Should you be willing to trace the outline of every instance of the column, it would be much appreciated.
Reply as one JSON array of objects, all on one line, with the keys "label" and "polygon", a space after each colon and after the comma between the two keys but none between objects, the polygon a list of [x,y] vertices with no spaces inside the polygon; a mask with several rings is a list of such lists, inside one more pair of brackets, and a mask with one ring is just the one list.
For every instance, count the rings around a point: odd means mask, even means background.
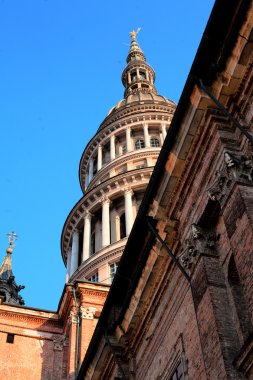
[{"label": "column", "polygon": [[119,146],[118,148],[118,152],[119,156],[123,154],[123,151],[122,146]]},{"label": "column", "polygon": [[126,231],[126,236],[129,236],[134,221],[133,212],[132,198],[133,192],[131,188],[127,188],[124,193],[125,201],[125,213]]},{"label": "column", "polygon": [[113,243],[120,239],[118,239],[118,226],[117,215],[118,217],[117,210],[114,208],[113,208],[110,213],[111,231],[111,243]]},{"label": "column", "polygon": [[84,229],[83,246],[83,250],[82,261],[83,261],[87,260],[90,256],[91,238],[91,219],[92,215],[87,211],[84,218]]},{"label": "column", "polygon": [[67,254],[67,266],[66,279],[66,283],[68,283],[70,277],[71,263],[71,250],[70,248]]},{"label": "column", "polygon": [[161,126],[163,138],[163,140],[165,140],[167,133],[166,126],[164,122]]},{"label": "column", "polygon": [[104,197],[102,200],[102,247],[108,246],[110,243],[110,201],[108,198]]},{"label": "column", "polygon": [[115,135],[111,135],[110,140],[110,158],[111,160],[115,159]]},{"label": "column", "polygon": [[129,70],[127,74],[128,76],[128,84],[131,84],[131,76]]},{"label": "column", "polygon": [[161,145],[161,147],[164,142],[164,140],[162,132],[159,133]]},{"label": "column", "polygon": [[98,149],[97,164],[97,171],[99,171],[102,167],[102,145],[100,144],[98,145]]},{"label": "column", "polygon": [[93,166],[94,166],[93,162],[93,158],[90,158],[89,163],[89,182],[92,180],[93,176]]},{"label": "column", "polygon": [[75,272],[78,266],[78,262],[79,244],[79,233],[76,229],[73,233],[72,240],[71,261],[70,268],[70,277]]},{"label": "column", "polygon": [[127,152],[133,151],[132,150],[132,142],[131,133],[131,129],[132,128],[128,127],[126,129],[126,146]]},{"label": "column", "polygon": [[148,128],[148,124],[146,123],[144,124],[143,125],[144,137],[145,147],[150,147],[150,140]]}]

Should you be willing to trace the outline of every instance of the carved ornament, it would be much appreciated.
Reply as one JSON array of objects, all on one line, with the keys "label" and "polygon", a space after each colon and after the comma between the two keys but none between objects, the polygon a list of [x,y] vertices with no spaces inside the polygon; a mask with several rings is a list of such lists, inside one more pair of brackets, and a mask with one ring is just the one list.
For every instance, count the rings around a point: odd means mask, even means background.
[{"label": "carved ornament", "polygon": [[81,318],[86,319],[94,319],[95,314],[97,309],[93,307],[82,307],[80,308],[81,314]]},{"label": "carved ornament", "polygon": [[208,190],[208,195],[211,200],[220,202],[219,203],[223,206],[229,194],[231,189],[234,182],[239,182],[250,185],[253,185],[253,161],[251,157],[244,155],[237,156],[229,152],[224,152],[224,164],[222,169],[215,173],[216,179],[212,186]]},{"label": "carved ornament", "polygon": [[219,236],[209,231],[204,230],[196,224],[192,224],[190,236],[185,241],[184,247],[180,255],[179,254],[179,259],[181,263],[188,271],[192,272],[197,262],[199,257],[203,254],[208,255],[217,255],[216,247],[216,243],[219,238]]}]

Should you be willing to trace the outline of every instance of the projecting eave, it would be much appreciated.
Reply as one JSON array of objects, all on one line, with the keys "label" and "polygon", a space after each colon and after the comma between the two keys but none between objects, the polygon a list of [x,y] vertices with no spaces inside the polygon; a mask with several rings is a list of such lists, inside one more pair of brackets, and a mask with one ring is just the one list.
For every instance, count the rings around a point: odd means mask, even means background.
[{"label": "projecting eave", "polygon": [[[163,192],[169,190],[169,194],[173,193],[178,179],[185,169],[187,156],[192,146],[193,139],[200,126],[201,116],[209,107],[216,108],[214,104],[199,88],[199,78],[214,93],[221,103],[227,100],[227,93],[235,94],[239,83],[235,75],[232,82],[227,81],[222,83],[219,76],[224,74],[230,58],[233,60],[233,50],[237,42],[241,50],[247,45],[248,35],[243,36],[238,42],[238,36],[251,2],[247,0],[231,0],[228,7],[226,0],[217,0],[214,6],[188,77],[162,149],[149,183],[132,230],[127,243],[111,288],[84,360],[80,369],[77,379],[83,380],[89,369],[95,370],[94,365],[101,357],[96,356],[103,339],[103,332],[110,328],[114,328],[121,323],[134,293],[141,273],[146,264],[150,249],[153,243],[154,239],[148,228],[147,221],[147,215],[156,218],[157,206]],[[117,318],[112,325],[111,317],[113,308],[120,311]],[[99,361],[100,367],[104,366]]]}]

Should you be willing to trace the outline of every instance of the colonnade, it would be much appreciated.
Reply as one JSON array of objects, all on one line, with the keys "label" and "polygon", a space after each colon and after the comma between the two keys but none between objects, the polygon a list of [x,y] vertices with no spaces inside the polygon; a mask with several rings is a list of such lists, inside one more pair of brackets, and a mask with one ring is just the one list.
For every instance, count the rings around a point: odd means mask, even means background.
[{"label": "colonnade", "polygon": [[[94,167],[94,161],[96,158],[97,168],[97,172],[101,169],[103,165],[103,146],[99,143],[97,150],[97,155],[95,159],[93,155],[89,160],[88,171],[85,180],[85,189],[91,181],[93,177]],[[131,128],[129,125],[125,130],[126,152],[130,152],[134,150],[134,144],[133,139],[131,135]],[[143,123],[143,127],[144,145],[148,149],[150,146],[150,139],[149,128],[148,123]],[[116,147],[115,140],[116,134],[111,134],[110,139],[110,161],[114,160],[116,156]],[[160,138],[162,144],[165,139],[167,132],[165,123],[162,123],[161,125]],[[123,154],[122,147],[119,150],[119,155]]]},{"label": "colonnade", "polygon": [[[91,249],[91,236],[92,232],[91,228],[93,215],[88,211],[84,214],[83,237],[83,245],[84,246],[80,247],[80,231],[74,230],[72,237],[72,246],[68,253],[67,260],[67,282],[78,267],[79,253],[82,252],[82,261],[86,261],[92,254]],[[111,223],[111,214],[110,207],[111,203],[112,203],[108,197],[104,196],[101,200],[102,214],[102,229],[101,244],[103,248],[111,244],[111,233],[110,229]],[[133,192],[131,188],[124,188],[124,206],[125,216],[126,236],[129,235],[134,222],[133,203]]]}]

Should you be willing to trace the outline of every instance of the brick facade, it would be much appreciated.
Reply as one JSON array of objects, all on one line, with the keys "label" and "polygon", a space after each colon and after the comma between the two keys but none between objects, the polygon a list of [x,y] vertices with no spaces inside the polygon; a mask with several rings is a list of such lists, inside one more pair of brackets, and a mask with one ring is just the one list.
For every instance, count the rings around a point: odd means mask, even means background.
[{"label": "brick facade", "polygon": [[[1,358],[0,375],[1,379],[25,380],[30,379],[55,380],[70,380],[75,378],[75,373],[84,357],[88,345],[94,330],[108,292],[108,286],[98,286],[88,283],[76,283],[75,286],[67,285],[64,290],[58,311],[54,313],[52,312],[20,306],[0,305],[0,354]],[[7,337],[15,336],[13,343],[7,343]],[[73,288],[75,293],[74,298]]]}]

